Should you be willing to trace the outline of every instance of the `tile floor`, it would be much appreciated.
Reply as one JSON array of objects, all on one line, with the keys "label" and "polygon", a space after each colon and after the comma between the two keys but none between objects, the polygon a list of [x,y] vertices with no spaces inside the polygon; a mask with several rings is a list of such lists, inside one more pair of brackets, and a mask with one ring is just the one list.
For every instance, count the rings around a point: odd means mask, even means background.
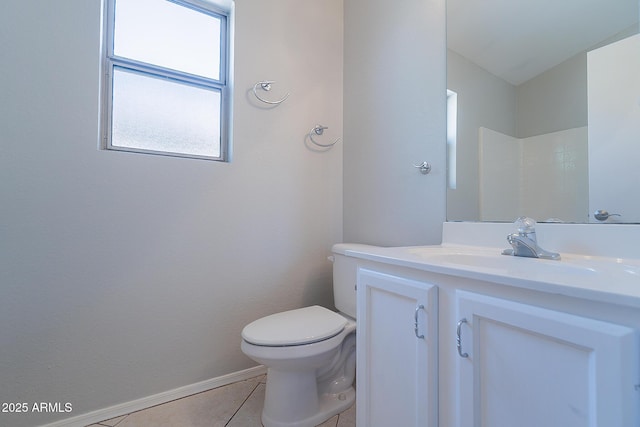
[{"label": "tile floor", "polygon": [[[266,375],[260,376],[221,387],[132,413],[94,424],[88,427],[220,427],[263,427],[260,418],[264,397]],[[323,423],[318,427],[355,427],[355,404],[351,408]]]}]

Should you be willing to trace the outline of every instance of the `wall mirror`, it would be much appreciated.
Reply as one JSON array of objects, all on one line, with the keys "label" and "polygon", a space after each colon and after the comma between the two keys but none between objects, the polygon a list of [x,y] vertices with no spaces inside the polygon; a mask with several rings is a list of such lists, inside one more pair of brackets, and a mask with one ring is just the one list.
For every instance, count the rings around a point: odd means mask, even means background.
[{"label": "wall mirror", "polygon": [[485,0],[481,2],[466,0],[447,0],[448,187],[447,194],[447,221],[512,221],[523,214],[542,222],[596,223],[603,222],[640,223],[640,67],[639,0],[539,0],[535,1]]}]

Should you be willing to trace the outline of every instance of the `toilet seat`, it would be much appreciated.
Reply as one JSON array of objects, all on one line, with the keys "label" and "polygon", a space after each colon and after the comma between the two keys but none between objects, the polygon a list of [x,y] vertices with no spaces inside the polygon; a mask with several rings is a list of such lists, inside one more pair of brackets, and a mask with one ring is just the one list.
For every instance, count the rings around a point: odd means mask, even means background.
[{"label": "toilet seat", "polygon": [[242,332],[242,338],[249,343],[261,346],[292,346],[308,344],[328,339],[342,332],[347,324],[347,319],[337,313],[317,305],[278,313],[261,318],[245,326]]}]

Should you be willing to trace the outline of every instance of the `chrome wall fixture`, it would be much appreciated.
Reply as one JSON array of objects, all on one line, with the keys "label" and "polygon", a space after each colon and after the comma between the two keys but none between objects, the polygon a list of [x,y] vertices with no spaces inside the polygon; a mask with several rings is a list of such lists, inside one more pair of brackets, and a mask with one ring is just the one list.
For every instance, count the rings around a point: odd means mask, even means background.
[{"label": "chrome wall fixture", "polygon": [[[281,104],[289,97],[290,93],[288,92],[282,98],[275,100],[266,99],[262,96],[259,91],[270,92],[275,81],[271,80],[264,80],[262,81],[258,81],[253,87],[253,92],[255,96],[260,102],[273,106]],[[324,134],[324,130],[329,128],[320,124],[316,124],[308,133],[308,137],[311,142],[317,146],[324,148],[329,148],[339,142],[341,138],[339,137],[334,141],[330,143],[324,143],[318,142],[315,138]]]},{"label": "chrome wall fixture", "polygon": [[253,88],[253,92],[256,98],[260,101],[267,104],[272,105],[277,105],[283,102],[289,97],[290,93],[288,92],[285,96],[278,100],[269,100],[262,97],[258,94],[258,89],[268,92],[271,90],[272,86],[276,81],[270,81],[260,81],[255,84]]},{"label": "chrome wall fixture", "polygon": [[431,170],[431,165],[427,162],[425,161],[420,164],[413,164],[413,167],[418,168],[422,174],[429,174]]},{"label": "chrome wall fixture", "polygon": [[604,210],[596,210],[594,213],[594,218],[599,221],[605,221],[611,217],[616,216],[620,217],[622,215],[614,213],[609,213],[608,211]]},{"label": "chrome wall fixture", "polygon": [[324,132],[324,130],[328,129],[328,127],[318,124],[317,123],[310,131],[308,135],[309,138],[312,143],[318,146],[323,147],[330,147],[336,144],[340,139],[340,137],[335,140],[334,142],[326,144],[323,144],[318,142],[314,139],[314,135],[318,136],[322,136]]}]

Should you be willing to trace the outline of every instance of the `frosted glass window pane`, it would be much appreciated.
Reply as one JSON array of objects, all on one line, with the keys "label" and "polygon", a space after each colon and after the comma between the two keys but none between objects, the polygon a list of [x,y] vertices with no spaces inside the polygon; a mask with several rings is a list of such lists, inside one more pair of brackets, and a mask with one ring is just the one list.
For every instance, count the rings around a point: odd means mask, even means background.
[{"label": "frosted glass window pane", "polygon": [[220,80],[220,19],[216,17],[164,0],[117,0],[115,10],[114,54],[120,56],[175,70]]},{"label": "frosted glass window pane", "polygon": [[111,146],[118,147],[168,152],[182,154],[213,157],[220,157],[220,117],[221,95],[220,91],[178,83],[165,79],[150,77],[115,67],[113,78],[113,101]]}]

